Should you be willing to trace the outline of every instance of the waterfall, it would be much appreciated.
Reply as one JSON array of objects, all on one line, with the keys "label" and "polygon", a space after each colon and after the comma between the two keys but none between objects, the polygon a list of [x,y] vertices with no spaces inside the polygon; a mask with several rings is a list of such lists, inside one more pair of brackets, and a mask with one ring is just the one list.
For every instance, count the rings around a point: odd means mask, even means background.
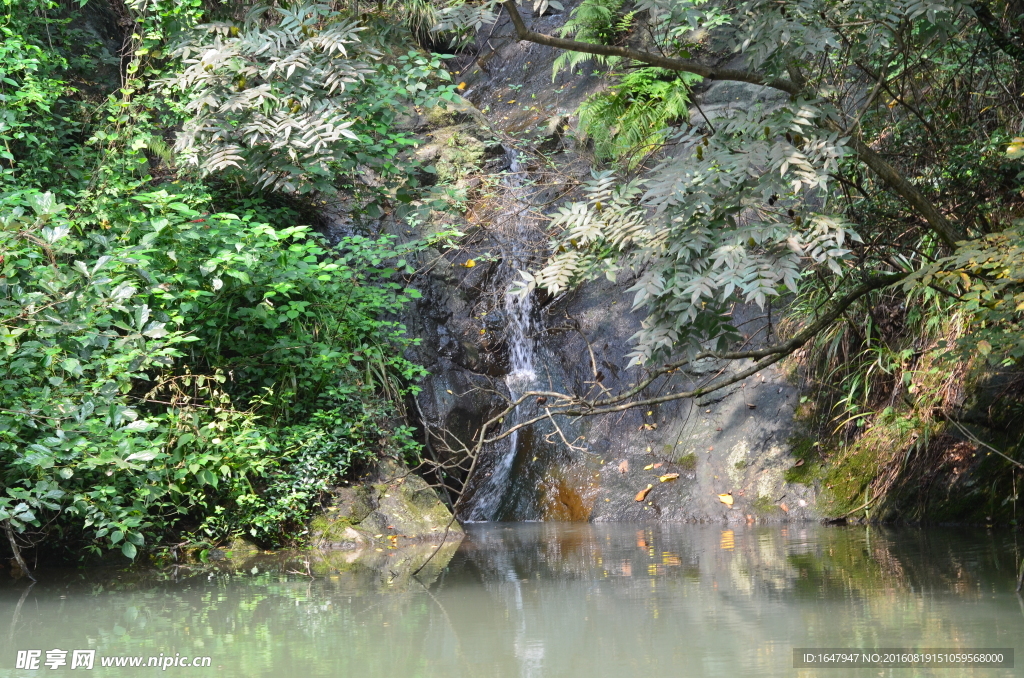
[{"label": "waterfall", "polygon": [[[506,259],[514,277],[504,295],[503,306],[506,323],[506,338],[509,354],[509,370],[504,380],[513,402],[535,382],[533,326],[533,303],[531,294],[516,294],[511,291],[518,272],[529,265],[529,235],[526,216],[530,205],[524,200],[521,175],[524,169],[514,148],[506,147],[506,152],[510,160],[510,173],[502,180],[512,196],[511,209],[513,223],[508,226],[510,232],[506,244]],[[514,431],[507,439],[507,444],[495,451],[498,458],[488,477],[475,493],[473,505],[468,517],[472,521],[489,521],[497,519],[502,499],[506,492],[511,471],[519,449],[519,431]],[[509,425],[514,426],[519,420],[521,407],[511,415]]]}]

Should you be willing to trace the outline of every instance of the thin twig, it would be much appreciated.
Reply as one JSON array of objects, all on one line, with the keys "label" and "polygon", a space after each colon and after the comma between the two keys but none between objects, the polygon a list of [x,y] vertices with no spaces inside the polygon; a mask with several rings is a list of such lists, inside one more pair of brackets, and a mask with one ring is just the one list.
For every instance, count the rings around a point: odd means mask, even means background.
[{"label": "thin twig", "polygon": [[979,439],[957,421],[949,416],[945,418],[951,423],[972,442],[988,449],[1002,457],[1014,465],[1019,468],[1024,469],[1024,464],[1013,459],[1001,451]]},{"label": "thin twig", "polygon": [[10,519],[4,520],[4,529],[7,535],[16,562],[24,574],[33,582],[37,581],[29,569],[23,558],[19,547],[15,539],[12,526],[11,528]]}]

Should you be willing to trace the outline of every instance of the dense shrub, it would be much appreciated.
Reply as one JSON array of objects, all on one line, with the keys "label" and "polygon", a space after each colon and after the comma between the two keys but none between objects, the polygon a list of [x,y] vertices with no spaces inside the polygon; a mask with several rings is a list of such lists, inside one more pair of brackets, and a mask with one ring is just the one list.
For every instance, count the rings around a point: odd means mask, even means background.
[{"label": "dense shrub", "polygon": [[[419,450],[403,420],[403,401],[423,371],[402,357],[411,341],[393,317],[417,291],[406,287],[408,245],[399,246],[387,237],[352,236],[332,249],[300,218],[296,203],[271,194],[260,170],[200,179],[169,151],[169,138],[190,113],[189,90],[166,87],[187,65],[170,58],[170,46],[202,18],[202,3],[131,3],[98,9],[135,13],[134,55],[117,82],[100,81],[102,48],[87,55],[78,9],[34,0],[0,4],[4,41],[0,49],[0,167],[0,524],[21,534],[19,542],[68,551],[118,549],[130,558],[153,544],[215,542],[241,533],[269,545],[296,541],[327,489],[381,455],[413,458]],[[397,157],[412,141],[393,126],[403,106],[446,93],[435,57],[410,54],[376,65],[346,101],[355,122],[322,173],[302,187],[348,191],[355,167],[371,167],[385,180],[370,199],[383,203],[409,179]],[[273,29],[271,22],[255,23],[250,30]],[[320,195],[314,191],[303,206],[315,205]]]}]

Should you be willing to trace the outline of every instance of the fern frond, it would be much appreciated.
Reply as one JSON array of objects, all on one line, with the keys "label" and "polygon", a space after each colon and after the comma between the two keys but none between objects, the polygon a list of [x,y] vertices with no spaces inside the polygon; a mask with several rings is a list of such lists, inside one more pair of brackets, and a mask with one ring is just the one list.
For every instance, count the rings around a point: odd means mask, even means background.
[{"label": "fern frond", "polygon": [[[556,32],[562,37],[571,37],[576,41],[603,44],[613,44],[629,30],[633,14],[619,15],[625,0],[585,0],[571,12],[569,20]],[[552,81],[556,79],[559,72],[566,69],[572,70],[581,63],[592,62],[612,66],[619,61],[618,57],[585,54],[581,52],[568,51],[563,53],[553,62],[552,73]]]},{"label": "fern frond", "polygon": [[690,87],[698,78],[688,74],[681,75],[659,68],[641,68],[621,76],[619,82],[607,91],[593,95],[583,102],[578,110],[580,130],[594,142],[595,152],[600,158],[619,161],[626,157],[626,168],[631,168],[646,154],[664,142],[668,125],[671,121],[687,117]]}]

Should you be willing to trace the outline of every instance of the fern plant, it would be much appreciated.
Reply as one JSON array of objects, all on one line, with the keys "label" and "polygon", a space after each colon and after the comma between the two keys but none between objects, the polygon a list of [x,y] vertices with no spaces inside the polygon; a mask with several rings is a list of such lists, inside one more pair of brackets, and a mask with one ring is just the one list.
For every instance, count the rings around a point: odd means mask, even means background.
[{"label": "fern plant", "polygon": [[659,68],[643,68],[634,70],[621,77],[618,83],[606,91],[593,95],[583,102],[578,110],[580,130],[594,142],[596,156],[603,159],[622,160],[625,167],[630,170],[647,154],[665,142],[669,123],[688,116],[690,86],[700,80],[699,76],[687,73],[678,73]]},{"label": "fern plant", "polygon": [[[569,19],[557,32],[562,37],[571,37],[576,41],[605,44],[613,44],[628,31],[636,12],[620,13],[625,0],[585,0],[573,10]],[[553,63],[552,74],[553,82],[561,70],[574,70],[579,64],[592,61],[596,63],[612,66],[618,61],[618,57],[586,54],[581,52],[567,51],[560,54]]]}]

